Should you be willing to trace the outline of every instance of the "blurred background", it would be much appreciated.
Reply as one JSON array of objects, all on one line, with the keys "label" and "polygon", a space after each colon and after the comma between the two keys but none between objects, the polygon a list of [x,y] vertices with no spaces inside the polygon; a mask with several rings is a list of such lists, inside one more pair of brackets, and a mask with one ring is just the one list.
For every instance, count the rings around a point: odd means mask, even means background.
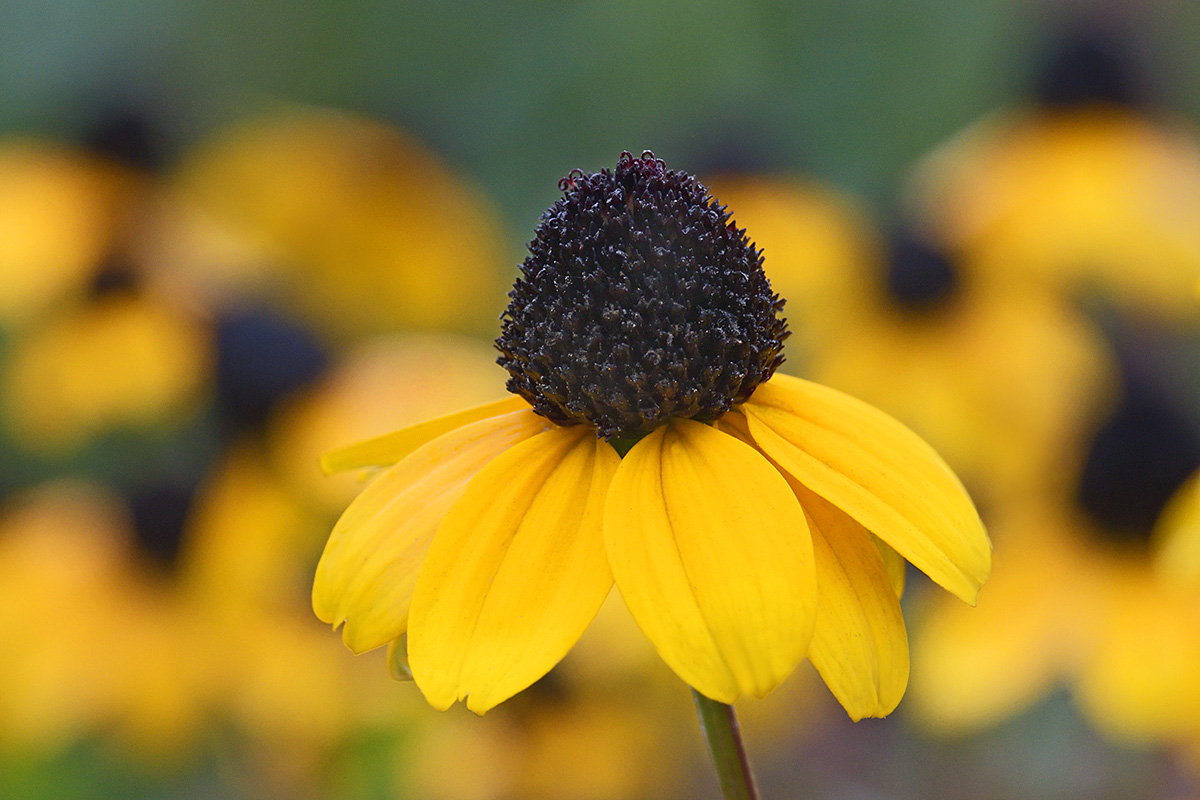
[{"label": "blurred background", "polygon": [[578,648],[546,680],[485,716],[429,710],[413,686],[389,679],[382,651],[355,658],[309,609],[311,576],[328,530],[361,484],[320,476],[316,458],[328,449],[503,394],[490,342],[529,237],[568,170],[613,167],[620,151],[648,149],[708,184],[760,246],[792,327],[784,370],[858,394],[907,422],[943,453],[974,495],[996,544],[994,575],[971,610],[911,574],[904,600],[914,663],[908,695],[892,718],[851,724],[807,664],[770,697],[738,706],[765,798],[1200,798],[1200,368],[1200,4],[1178,0],[1132,3],[969,0],[637,3],[605,2],[275,3],[5,0],[0,5],[0,736],[0,798],[715,798],[718,792],[685,687],[659,662],[614,595]]}]

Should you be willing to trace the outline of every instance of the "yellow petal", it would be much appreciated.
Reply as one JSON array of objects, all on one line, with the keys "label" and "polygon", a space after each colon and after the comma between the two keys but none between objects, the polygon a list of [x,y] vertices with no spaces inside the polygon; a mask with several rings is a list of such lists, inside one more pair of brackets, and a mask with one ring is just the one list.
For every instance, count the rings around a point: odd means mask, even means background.
[{"label": "yellow petal", "polygon": [[452,430],[480,420],[529,408],[528,403],[519,397],[513,396],[439,417],[326,453],[320,460],[321,469],[328,475],[359,468],[388,466],[396,463],[420,446]]},{"label": "yellow petal", "polygon": [[755,449],[707,425],[678,419],[641,439],[622,460],[606,502],[604,526],[609,561],[627,606],[662,658],[681,678],[708,697],[729,704],[744,691],[761,697],[781,682],[803,657],[810,640],[816,612],[816,584],[811,541],[801,507],[783,477]]},{"label": "yellow petal", "polygon": [[815,554],[818,592],[818,617],[808,657],[852,719],[885,716],[895,709],[906,689],[909,672],[909,656],[905,625],[898,599],[883,560],[872,541],[872,537],[860,524],[801,486],[792,485],[809,520]]},{"label": "yellow petal", "polygon": [[468,709],[481,714],[544,676],[576,642],[599,609],[613,584],[603,544],[602,515],[607,490],[620,460],[612,446],[596,437],[589,428],[553,428],[503,453],[478,474],[441,524],[416,581],[408,645],[412,674],[430,704],[441,710],[466,697]]},{"label": "yellow petal", "polygon": [[1090,546],[1083,543],[1060,508],[1041,508],[1039,504],[1013,504],[1000,510],[997,568],[989,583],[985,602],[973,609],[943,597],[928,595],[921,597],[920,626],[915,626],[911,645],[912,677],[906,711],[913,720],[938,731],[958,735],[971,733],[1008,719],[1038,701],[1066,676],[1078,672],[1080,655],[1093,651],[1098,631],[1106,627],[1111,613],[1106,609],[1115,588],[1106,569],[1099,569]]},{"label": "yellow petal", "polygon": [[1172,497],[1156,523],[1154,533],[1155,542],[1154,567],[1159,575],[1180,586],[1200,587],[1200,474],[1189,479]]},{"label": "yellow petal", "polygon": [[1087,715],[1099,729],[1122,741],[1146,743],[1186,739],[1195,736],[1197,717],[1200,713],[1200,681],[1197,677],[1197,666],[1200,662],[1200,600],[1195,591],[1178,591],[1178,587],[1153,585],[1143,580],[1121,592],[1121,604],[1115,604],[1107,625],[1082,666],[1076,697]]},{"label": "yellow petal", "polygon": [[945,588],[972,605],[990,570],[991,546],[975,508],[958,479],[928,444],[894,419],[874,407],[829,388],[778,373],[767,383],[763,384],[741,408],[749,420],[750,431],[761,450],[800,483],[844,511]]},{"label": "yellow petal", "polygon": [[871,538],[883,561],[896,596],[902,599],[906,585],[907,562],[889,545],[872,534]]},{"label": "yellow petal", "polygon": [[313,608],[319,618],[335,626],[344,621],[343,639],[348,647],[359,653],[381,646],[405,632],[415,577],[439,523],[474,475],[501,452],[549,427],[550,423],[528,409],[469,424],[444,435],[419,448],[373,481],[346,510],[333,530],[317,568],[313,591]]}]

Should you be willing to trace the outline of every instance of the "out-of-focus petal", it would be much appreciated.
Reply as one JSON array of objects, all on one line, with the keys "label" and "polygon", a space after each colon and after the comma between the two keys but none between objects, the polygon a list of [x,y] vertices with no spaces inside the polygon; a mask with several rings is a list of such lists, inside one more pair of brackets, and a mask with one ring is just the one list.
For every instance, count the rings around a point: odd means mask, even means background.
[{"label": "out-of-focus petal", "polygon": [[1079,655],[1092,647],[1097,627],[1104,625],[1109,592],[1105,581],[1097,582],[1086,550],[1077,543],[1078,533],[1059,510],[1035,504],[1009,509],[996,524],[998,541],[997,568],[989,580],[986,601],[974,609],[942,597],[931,596],[915,610],[911,648],[912,681],[906,706],[921,723],[949,732],[972,731],[1008,719],[1036,701],[1078,667]]},{"label": "out-of-focus petal", "polygon": [[1187,586],[1200,587],[1200,477],[1192,477],[1178,490],[1160,516],[1155,527],[1156,544],[1154,565],[1157,572],[1170,581]]},{"label": "out-of-focus petal", "polygon": [[1080,671],[1076,697],[1086,715],[1101,729],[1119,740],[1141,743],[1183,739],[1195,735],[1200,714],[1200,679],[1196,676],[1200,658],[1200,592],[1195,587],[1165,586],[1147,582],[1139,571],[1122,580],[1119,576],[1108,589],[1110,613],[1099,633],[1096,646],[1088,652]]}]

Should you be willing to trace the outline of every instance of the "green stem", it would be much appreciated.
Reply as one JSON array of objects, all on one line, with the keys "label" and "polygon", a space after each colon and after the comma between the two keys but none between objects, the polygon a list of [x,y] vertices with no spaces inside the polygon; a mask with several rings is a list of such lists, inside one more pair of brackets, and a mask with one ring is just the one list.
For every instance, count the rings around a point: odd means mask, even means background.
[{"label": "green stem", "polygon": [[693,696],[704,736],[708,744],[718,775],[725,800],[759,800],[753,776],[745,751],[734,707],[710,699],[693,689]]}]

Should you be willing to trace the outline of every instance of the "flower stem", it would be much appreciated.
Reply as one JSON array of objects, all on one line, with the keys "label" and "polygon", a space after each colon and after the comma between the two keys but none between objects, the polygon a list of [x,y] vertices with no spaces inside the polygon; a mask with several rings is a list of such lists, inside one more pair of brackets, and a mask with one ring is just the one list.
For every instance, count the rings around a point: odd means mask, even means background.
[{"label": "flower stem", "polygon": [[712,700],[693,689],[693,696],[703,733],[713,758],[725,800],[759,800],[753,776],[745,751],[735,711],[732,706]]}]

